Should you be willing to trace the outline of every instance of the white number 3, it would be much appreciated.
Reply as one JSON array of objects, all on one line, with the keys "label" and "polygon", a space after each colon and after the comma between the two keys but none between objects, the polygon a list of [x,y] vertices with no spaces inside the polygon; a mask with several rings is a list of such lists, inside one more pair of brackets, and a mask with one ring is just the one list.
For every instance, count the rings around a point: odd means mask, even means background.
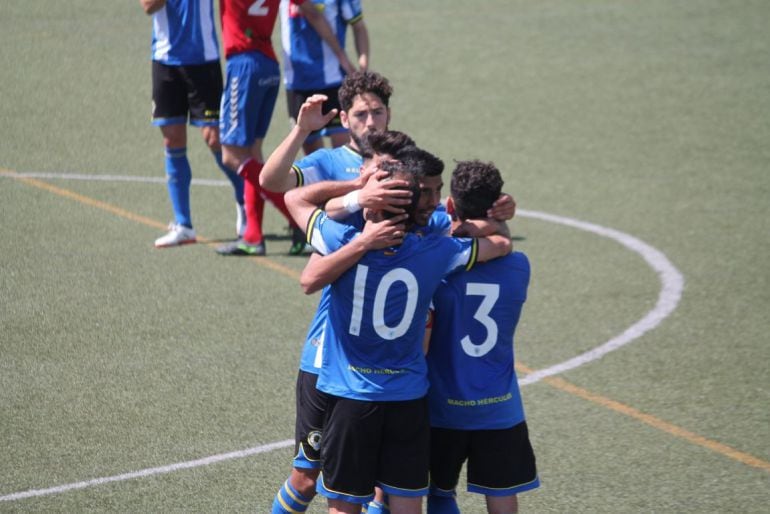
[{"label": "white number 3", "polygon": [[467,334],[461,341],[462,347],[466,354],[472,357],[481,357],[489,352],[495,346],[498,336],[498,327],[495,321],[489,315],[495,303],[499,297],[499,284],[468,283],[466,287],[466,295],[482,296],[483,298],[473,317],[485,327],[487,334],[485,341],[478,345],[473,343]]},{"label": "white number 3", "polygon": [[267,0],[257,0],[253,3],[252,3],[248,10],[248,14],[251,16],[266,16],[270,10],[264,5]]}]

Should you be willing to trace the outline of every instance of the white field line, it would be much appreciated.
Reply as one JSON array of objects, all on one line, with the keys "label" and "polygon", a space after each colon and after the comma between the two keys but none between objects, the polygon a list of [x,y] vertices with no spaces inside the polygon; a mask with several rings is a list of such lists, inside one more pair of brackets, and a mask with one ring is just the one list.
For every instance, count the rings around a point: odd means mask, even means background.
[{"label": "white field line", "polygon": [[[599,359],[608,353],[628,344],[659,325],[678,306],[684,286],[684,277],[662,252],[634,237],[616,230],[566,217],[535,211],[518,209],[516,215],[564,225],[612,239],[641,256],[658,275],[662,286],[655,307],[642,318],[619,335],[589,351],[563,362],[534,372],[519,380],[520,386],[529,385],[547,377],[562,373]],[[285,440],[248,449],[170,465],[142,470],[109,477],[95,479],[43,489],[32,490],[0,496],[0,501],[10,501],[39,496],[50,495],[107,483],[139,478],[207,465],[233,459],[246,457],[294,445],[293,440]],[[165,178],[125,176],[42,173],[13,173],[17,176],[60,179],[119,181],[165,183]],[[193,179],[194,184],[213,186],[222,186],[230,184],[224,180],[205,180]]]},{"label": "white field line", "polygon": [[169,473],[181,470],[214,464],[219,462],[251,456],[293,446],[295,441],[292,439],[263,445],[243,450],[216,455],[204,458],[136,471],[113,476],[93,479],[54,487],[43,489],[31,490],[0,496],[0,501],[10,501],[61,493],[103,484]]},{"label": "white field line", "polygon": [[562,373],[599,359],[608,353],[618,349],[635,340],[656,327],[675,310],[680,300],[684,286],[684,277],[662,252],[635,237],[616,230],[570,218],[535,211],[517,210],[517,216],[532,218],[576,228],[615,240],[623,246],[640,255],[657,274],[661,283],[661,287],[655,307],[642,318],[620,334],[595,348],[561,363],[531,373],[519,380],[520,385],[532,384],[546,377]]}]

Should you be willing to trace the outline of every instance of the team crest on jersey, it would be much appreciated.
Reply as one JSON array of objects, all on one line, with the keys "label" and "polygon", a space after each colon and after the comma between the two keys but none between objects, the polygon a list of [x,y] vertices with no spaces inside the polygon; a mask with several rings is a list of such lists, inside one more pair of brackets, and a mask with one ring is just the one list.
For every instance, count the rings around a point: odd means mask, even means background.
[{"label": "team crest on jersey", "polygon": [[310,446],[315,450],[318,451],[320,448],[322,437],[321,431],[313,431],[308,434],[307,441]]}]

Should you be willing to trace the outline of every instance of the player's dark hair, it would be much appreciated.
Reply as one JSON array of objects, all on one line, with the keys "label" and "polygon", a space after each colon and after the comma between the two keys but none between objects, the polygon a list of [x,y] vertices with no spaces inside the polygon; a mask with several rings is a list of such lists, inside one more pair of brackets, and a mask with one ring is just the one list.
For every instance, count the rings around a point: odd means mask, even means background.
[{"label": "player's dark hair", "polygon": [[415,142],[412,138],[403,132],[391,130],[369,133],[364,139],[364,146],[370,147],[373,153],[381,155],[389,155],[395,157],[398,152],[405,147],[414,146]]},{"label": "player's dark hair", "polygon": [[355,96],[367,93],[375,94],[387,107],[393,90],[388,80],[377,72],[368,70],[364,71],[358,70],[346,76],[341,85],[338,92],[339,103],[342,110],[347,111],[352,107]]},{"label": "player's dark hair", "polygon": [[455,208],[455,213],[460,220],[486,218],[487,211],[500,196],[502,189],[503,181],[499,171],[493,163],[485,163],[478,160],[470,160],[466,161],[458,161],[451,178],[450,191]]},{"label": "player's dark hair", "polygon": [[434,176],[441,175],[444,169],[444,162],[439,158],[433,154],[423,149],[416,146],[407,146],[392,155],[394,158],[406,164],[408,169],[416,173],[420,176]]},{"label": "player's dark hair", "polygon": [[[399,161],[389,160],[384,160],[379,165],[379,170],[388,172],[388,176],[382,180],[396,179],[408,181],[408,185],[404,188],[412,192],[411,204],[403,206],[404,210],[408,215],[408,224],[414,223],[414,214],[418,205],[420,196],[420,191],[418,175],[412,172],[408,169],[406,164]],[[395,212],[383,211],[384,217],[389,218],[395,216]]]}]

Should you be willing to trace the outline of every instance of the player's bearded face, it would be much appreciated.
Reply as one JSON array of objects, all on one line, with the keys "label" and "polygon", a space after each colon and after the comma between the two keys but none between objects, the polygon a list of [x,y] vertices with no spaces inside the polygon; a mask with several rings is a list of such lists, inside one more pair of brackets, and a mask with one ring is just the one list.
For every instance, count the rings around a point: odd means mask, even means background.
[{"label": "player's bearded face", "polygon": [[351,108],[347,111],[343,111],[341,118],[343,126],[349,129],[351,138],[356,145],[360,148],[361,142],[365,136],[371,132],[387,130],[390,117],[390,111],[379,98],[379,97],[371,93],[366,93],[355,96]]}]

